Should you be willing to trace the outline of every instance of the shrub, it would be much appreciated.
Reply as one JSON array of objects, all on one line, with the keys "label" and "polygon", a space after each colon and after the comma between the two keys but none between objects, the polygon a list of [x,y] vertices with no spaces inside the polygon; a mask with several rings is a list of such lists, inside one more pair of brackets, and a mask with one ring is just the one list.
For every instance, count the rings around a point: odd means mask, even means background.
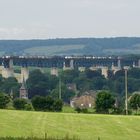
[{"label": "shrub", "polygon": [[36,96],[31,100],[32,102],[32,104],[35,110],[40,111],[62,111],[63,103],[61,100],[57,99],[53,99],[53,98],[49,96],[45,97],[40,96]]},{"label": "shrub", "polygon": [[75,111],[77,111],[77,113],[89,113],[87,108],[81,108],[77,107],[76,109],[75,107]]},{"label": "shrub", "polygon": [[63,104],[62,100],[58,99],[54,100],[53,106],[53,110],[57,112],[63,111],[62,110]]},{"label": "shrub", "polygon": [[0,108],[2,109],[6,108],[7,105],[10,101],[10,97],[7,95],[3,93],[0,93]]},{"label": "shrub", "polygon": [[34,110],[33,106],[32,105],[27,99],[22,99],[24,98],[20,99],[22,98],[18,98],[14,100],[13,103],[14,108],[18,110]]}]

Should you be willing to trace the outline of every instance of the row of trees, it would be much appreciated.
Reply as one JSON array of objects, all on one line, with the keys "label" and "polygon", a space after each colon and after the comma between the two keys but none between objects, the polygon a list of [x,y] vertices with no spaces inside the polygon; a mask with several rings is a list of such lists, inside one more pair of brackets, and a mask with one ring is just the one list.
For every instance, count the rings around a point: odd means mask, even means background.
[{"label": "row of trees", "polygon": [[[80,96],[84,91],[93,90],[107,90],[119,97],[123,97],[124,93],[124,70],[121,70],[115,73],[114,75],[112,71],[108,71],[109,75],[108,79],[107,79],[102,75],[100,70],[96,71],[92,71],[92,70],[87,69],[83,72],[81,72],[77,70],[70,70],[62,71],[60,74],[61,79],[62,95],[62,100],[65,102],[69,102],[71,98],[75,96],[77,94],[73,91],[67,88],[67,84],[71,83],[75,83]],[[52,96],[56,98],[58,98],[59,92],[59,77],[53,76],[47,73],[43,73],[39,70],[34,70],[30,72],[29,78],[27,81],[27,85],[29,94],[29,98],[31,98],[35,96],[35,95],[46,96]],[[15,98],[19,96],[19,91],[20,85],[17,80],[13,77],[9,78],[6,79],[1,76],[0,77],[0,92],[3,92],[9,94],[10,94],[12,90]],[[128,71],[128,91],[130,94],[136,91],[140,91],[140,69],[136,68],[132,68],[132,69]]]},{"label": "row of trees", "polygon": [[[60,76],[60,77],[53,76],[47,73],[43,73],[39,70],[34,70],[30,72],[29,78],[27,81],[27,85],[28,89],[29,97],[32,101],[37,95],[45,97],[48,96],[52,98],[53,100],[57,100],[59,95],[59,79],[61,76],[61,93],[62,101],[66,103],[69,103],[71,99],[75,96],[79,96],[83,94],[85,91],[92,90],[105,90],[113,94],[110,94],[118,98],[120,105],[125,103],[124,102],[123,97],[124,99],[124,70],[121,70],[115,73],[114,75],[112,71],[109,71],[109,76],[107,80],[103,75],[102,75],[100,70],[96,71],[94,71],[87,69],[83,72],[81,72],[75,69],[76,70],[71,70],[61,71]],[[13,100],[19,97],[19,89],[21,85],[19,84],[15,78],[9,78],[5,79],[0,76],[0,92],[5,93],[9,96],[12,90],[14,94]],[[140,91],[140,69],[136,68],[131,68],[133,69],[128,70],[128,89],[129,95],[131,98],[132,93],[135,91]],[[67,84],[70,84],[68,83],[72,83],[76,84],[77,89],[77,93],[73,90],[68,89]],[[138,108],[138,104],[134,106],[131,102],[130,104],[134,109]],[[34,107],[36,111],[40,109]],[[99,109],[98,107],[97,111],[101,111],[100,107]],[[47,110],[49,109],[45,108],[41,110]],[[29,108],[29,106],[27,103],[26,107]],[[55,102],[54,104],[51,106],[55,106]],[[41,101],[44,102],[43,100]],[[56,109],[51,109],[54,110]]]},{"label": "row of trees", "polygon": [[[99,92],[97,95],[96,100],[96,112],[101,113],[109,113],[110,109],[112,111],[110,112],[117,114],[124,113],[125,109],[124,111],[124,106],[122,109],[121,107],[117,105],[117,102],[115,98],[111,93],[105,91],[101,91],[103,92]],[[140,107],[140,93],[136,93],[131,96],[130,97],[128,100],[130,110],[131,109],[136,110],[136,115],[138,111],[138,110]]]},{"label": "row of trees", "polygon": [[[10,102],[12,104],[15,109],[20,110],[28,110],[45,111],[53,111],[58,112],[62,111],[63,104],[62,100],[58,99],[55,99],[49,96],[44,97],[42,96],[37,96],[33,97],[31,101],[27,100],[28,99],[23,99],[17,98],[13,100],[7,95],[2,93],[0,93],[0,108],[3,109],[7,108],[7,106]],[[111,111],[111,113],[123,113],[124,112],[123,108],[121,111],[120,107],[117,106],[115,98],[112,94],[106,91],[102,91],[98,93],[96,97],[95,108],[97,113],[110,113],[109,111]],[[132,95],[129,100],[129,104],[130,108],[136,110],[136,114],[140,106],[140,94],[138,93],[136,93]],[[81,111],[85,112],[87,111],[84,109]],[[79,109],[76,109],[79,113],[80,111]]]},{"label": "row of trees", "polygon": [[58,99],[53,99],[52,97],[48,96],[45,97],[41,96],[36,96],[32,98],[32,100],[25,99],[21,98],[16,98],[13,100],[7,95],[3,93],[0,93],[0,108],[3,109],[7,108],[8,106],[13,107],[15,108],[13,109],[22,110],[28,110],[45,111],[53,111],[58,112],[62,111],[63,104],[62,100]]}]

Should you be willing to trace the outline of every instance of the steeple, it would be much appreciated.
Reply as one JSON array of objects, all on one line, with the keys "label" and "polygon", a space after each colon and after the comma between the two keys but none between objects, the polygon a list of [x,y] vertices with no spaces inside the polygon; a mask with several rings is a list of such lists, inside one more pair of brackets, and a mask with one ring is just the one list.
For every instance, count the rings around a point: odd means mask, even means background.
[{"label": "steeple", "polygon": [[11,99],[13,99],[14,94],[13,93],[13,89],[11,89],[10,94]]},{"label": "steeple", "polygon": [[28,91],[26,85],[25,79],[24,78],[24,74],[23,76],[23,80],[22,85],[20,89],[20,98],[23,98],[28,99]]}]

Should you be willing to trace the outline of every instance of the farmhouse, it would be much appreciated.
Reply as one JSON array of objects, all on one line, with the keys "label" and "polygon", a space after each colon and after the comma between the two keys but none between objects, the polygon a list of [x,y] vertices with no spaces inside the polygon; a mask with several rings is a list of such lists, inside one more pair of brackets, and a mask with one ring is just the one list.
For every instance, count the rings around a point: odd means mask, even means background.
[{"label": "farmhouse", "polygon": [[91,108],[91,107],[95,106],[95,98],[93,96],[89,95],[83,95],[79,97],[74,97],[71,101],[70,103],[71,107],[87,108]]}]

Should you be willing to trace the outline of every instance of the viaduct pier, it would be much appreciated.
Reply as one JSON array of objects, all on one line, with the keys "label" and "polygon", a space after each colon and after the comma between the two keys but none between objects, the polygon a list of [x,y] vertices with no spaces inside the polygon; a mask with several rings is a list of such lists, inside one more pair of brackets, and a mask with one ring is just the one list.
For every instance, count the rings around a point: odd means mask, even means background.
[{"label": "viaduct pier", "polygon": [[21,83],[23,78],[23,76],[26,81],[28,79],[29,73],[28,67],[39,67],[40,69],[45,67],[47,68],[51,68],[51,74],[54,75],[58,76],[58,70],[56,69],[60,68],[64,70],[71,69],[78,69],[82,71],[83,70],[86,68],[90,68],[92,70],[102,69],[102,73],[106,78],[107,76],[107,71],[110,69],[114,71],[114,73],[119,70],[123,68],[124,66],[135,67],[140,67],[140,58],[133,58],[113,57],[104,57],[84,56],[49,56],[51,57],[43,56],[2,56],[4,57],[0,57],[0,62],[1,72],[2,76],[6,78],[15,76],[14,75],[14,70],[13,66],[20,66],[21,68]]}]

